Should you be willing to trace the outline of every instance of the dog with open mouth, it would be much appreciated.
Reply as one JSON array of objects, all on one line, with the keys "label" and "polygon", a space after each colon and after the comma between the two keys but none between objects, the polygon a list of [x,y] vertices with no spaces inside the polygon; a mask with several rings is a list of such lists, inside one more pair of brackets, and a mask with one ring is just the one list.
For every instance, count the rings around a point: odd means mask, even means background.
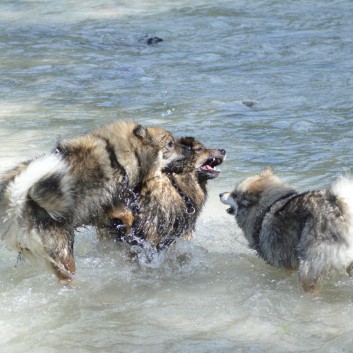
[{"label": "dog with open mouth", "polygon": [[196,223],[207,197],[207,181],[219,177],[220,171],[215,168],[222,164],[226,154],[225,149],[209,149],[192,137],[183,137],[175,141],[184,148],[185,159],[172,161],[163,171],[162,176],[146,180],[135,189],[136,201],[126,200],[126,207],[121,207],[119,212],[115,213],[115,219],[107,218],[107,222],[99,230],[100,237],[113,238],[134,244],[142,244],[146,242],[159,251],[168,247],[178,238],[191,239]]},{"label": "dog with open mouth", "polygon": [[0,179],[0,236],[7,246],[22,254],[44,259],[62,283],[69,283],[73,278],[75,271],[75,263],[73,254],[75,229],[82,226],[99,224],[102,217],[114,212],[121,199],[125,199],[138,184],[161,175],[164,168],[171,162],[184,158],[183,149],[175,144],[173,135],[168,131],[158,128],[144,127],[131,121],[117,121],[84,135],[60,141],[51,153],[23,163],[3,174]]},{"label": "dog with open mouth", "polygon": [[305,291],[316,292],[318,279],[333,269],[340,270],[346,270],[350,276],[353,268],[353,181],[343,177],[338,178],[327,190],[310,191],[299,193],[279,179],[268,167],[261,174],[249,177],[238,184],[233,191],[220,194],[220,202],[232,206],[226,211],[234,216],[249,243],[250,248],[256,250],[259,256],[268,263],[277,267],[298,270],[299,279]]}]

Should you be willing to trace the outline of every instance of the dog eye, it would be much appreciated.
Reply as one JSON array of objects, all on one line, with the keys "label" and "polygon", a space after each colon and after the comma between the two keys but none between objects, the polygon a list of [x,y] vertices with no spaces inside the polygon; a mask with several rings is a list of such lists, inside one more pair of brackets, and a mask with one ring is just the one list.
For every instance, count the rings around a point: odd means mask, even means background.
[{"label": "dog eye", "polygon": [[174,141],[172,140],[168,142],[167,147],[169,148],[173,148],[174,146]]}]

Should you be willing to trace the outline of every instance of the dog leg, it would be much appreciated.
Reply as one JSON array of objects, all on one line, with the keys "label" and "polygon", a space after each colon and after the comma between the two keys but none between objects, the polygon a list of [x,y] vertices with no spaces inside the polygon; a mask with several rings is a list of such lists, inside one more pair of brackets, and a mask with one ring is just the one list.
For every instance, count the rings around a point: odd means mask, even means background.
[{"label": "dog leg", "polygon": [[304,291],[307,293],[309,293],[313,294],[318,292],[317,279],[318,278],[303,277],[305,278],[300,278],[300,281]]},{"label": "dog leg", "polygon": [[352,274],[353,268],[353,262],[351,262],[346,269],[347,272],[350,277],[352,277],[353,273]]},{"label": "dog leg", "polygon": [[304,291],[313,294],[318,291],[317,281],[320,276],[321,271],[315,270],[312,261],[309,261],[305,259],[306,255],[301,255],[302,259],[299,264],[299,268],[298,270],[299,280],[302,286]]},{"label": "dog leg", "polygon": [[113,208],[109,210],[105,213],[107,217],[121,220],[123,224],[127,227],[127,231],[130,232],[134,219],[134,217],[131,210],[126,206],[122,203],[118,202]]},{"label": "dog leg", "polygon": [[193,237],[193,233],[194,232],[190,231],[186,233],[185,233],[182,238],[182,239],[187,241],[191,241]]},{"label": "dog leg", "polygon": [[59,226],[51,228],[48,235],[48,229],[45,233],[45,238],[42,237],[43,241],[43,244],[48,256],[48,261],[52,269],[59,280],[61,284],[70,284],[73,280],[76,268],[73,254],[74,234],[73,230],[64,229]]},{"label": "dog leg", "polygon": [[114,236],[111,231],[112,224],[112,220],[118,220],[122,222],[123,226],[125,226],[124,233],[127,234],[131,233],[131,230],[134,219],[131,209],[127,207],[123,202],[118,201],[111,209],[107,210],[104,214],[109,220],[106,218],[102,218],[96,225],[96,230],[97,236],[99,240],[105,240],[110,239]]},{"label": "dog leg", "polygon": [[60,283],[64,285],[68,285],[72,283],[74,274],[75,274],[75,264],[74,259],[72,255],[70,255],[64,258],[55,260],[55,262],[51,262],[51,264],[55,274],[59,280]]}]

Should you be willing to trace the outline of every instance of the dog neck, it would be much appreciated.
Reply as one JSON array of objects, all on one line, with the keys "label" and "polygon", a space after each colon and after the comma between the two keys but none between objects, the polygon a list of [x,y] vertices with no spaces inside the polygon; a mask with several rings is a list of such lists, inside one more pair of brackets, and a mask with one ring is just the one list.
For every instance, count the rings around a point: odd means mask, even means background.
[{"label": "dog neck", "polygon": [[167,174],[172,186],[173,186],[182,199],[186,208],[186,213],[190,215],[194,214],[196,211],[196,210],[193,204],[188,196],[186,196],[178,186],[172,174]]},{"label": "dog neck", "polygon": [[260,244],[260,235],[262,228],[263,221],[266,215],[266,214],[270,212],[272,207],[278,202],[286,199],[290,199],[297,194],[295,191],[291,191],[287,193],[274,200],[271,204],[261,210],[260,211],[257,216],[255,222],[252,234],[252,248],[256,250],[260,256],[261,254],[262,256],[262,252],[259,242]]}]

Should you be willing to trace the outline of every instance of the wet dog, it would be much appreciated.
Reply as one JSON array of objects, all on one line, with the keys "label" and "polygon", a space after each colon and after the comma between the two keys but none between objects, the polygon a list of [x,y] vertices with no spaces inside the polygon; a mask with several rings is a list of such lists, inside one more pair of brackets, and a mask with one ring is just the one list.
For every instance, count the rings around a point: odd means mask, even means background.
[{"label": "wet dog", "polygon": [[130,199],[129,209],[121,207],[122,217],[119,217],[119,212],[116,213],[116,218],[113,222],[106,224],[101,230],[101,235],[133,243],[140,243],[146,242],[159,251],[166,248],[178,238],[190,239],[195,228],[196,222],[207,197],[207,181],[216,178],[221,171],[214,169],[224,161],[226,151],[222,149],[208,149],[192,137],[178,138],[177,143],[183,146],[185,156],[184,160],[176,160],[168,164],[164,171],[162,176],[145,180],[135,189],[136,199],[132,203]]},{"label": "wet dog", "polygon": [[284,183],[267,167],[261,174],[247,178],[235,187],[234,191],[220,194],[220,198],[222,202],[231,206],[227,212],[235,216],[237,222],[249,243],[250,247],[255,250],[268,263],[278,267],[296,270],[298,269],[299,279],[305,291],[314,291],[317,287],[317,280],[331,269],[346,270],[350,274],[353,262],[353,181],[340,176],[327,190],[310,191],[299,193]]},{"label": "wet dog", "polygon": [[75,229],[80,226],[99,223],[101,218],[115,209],[122,199],[126,199],[136,185],[144,181],[161,175],[162,169],[171,162],[183,158],[182,149],[175,145],[172,133],[158,128],[145,128],[133,122],[123,122],[114,123],[82,136],[61,141],[51,153],[30,161],[22,163],[2,176],[0,183],[0,220],[2,224],[1,237],[9,247],[24,255],[28,254],[45,259],[55,272],[61,282],[66,283],[72,280],[75,269],[73,250]]}]

